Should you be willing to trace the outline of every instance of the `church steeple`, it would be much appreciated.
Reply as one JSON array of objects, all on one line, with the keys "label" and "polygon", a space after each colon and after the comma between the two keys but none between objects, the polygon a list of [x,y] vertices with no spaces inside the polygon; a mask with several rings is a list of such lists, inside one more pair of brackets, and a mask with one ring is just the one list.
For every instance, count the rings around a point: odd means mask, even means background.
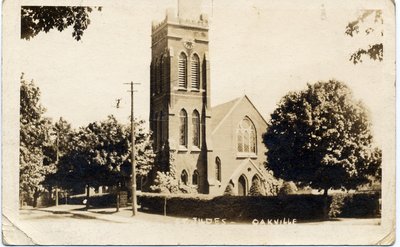
[{"label": "church steeple", "polygon": [[150,107],[150,127],[153,132],[154,145],[157,155],[156,162],[163,168],[168,168],[170,154],[176,155],[174,163],[179,173],[184,171],[188,174],[196,174],[198,181],[190,181],[198,184],[199,192],[205,192],[207,185],[207,147],[211,137],[208,128],[211,117],[210,108],[210,85],[208,47],[208,19],[206,15],[200,13],[200,1],[179,1],[179,16],[171,9],[167,10],[165,19],[160,23],[153,23],[152,30],[151,94]]}]

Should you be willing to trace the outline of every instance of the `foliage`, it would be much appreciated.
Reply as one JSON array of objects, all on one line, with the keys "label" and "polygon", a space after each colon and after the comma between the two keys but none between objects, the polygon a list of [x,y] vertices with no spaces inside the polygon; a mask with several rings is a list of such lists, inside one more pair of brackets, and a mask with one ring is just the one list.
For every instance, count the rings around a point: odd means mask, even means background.
[{"label": "foliage", "polygon": [[150,187],[152,191],[160,193],[178,193],[179,191],[179,181],[176,176],[175,169],[171,167],[170,171],[163,172],[157,171],[156,180],[155,178],[154,184]]},{"label": "foliage", "polygon": [[265,196],[265,191],[259,179],[254,179],[250,188],[249,195],[252,196]]},{"label": "foliage", "polygon": [[[62,174],[66,174],[67,187],[81,186],[86,185],[94,188],[102,185],[115,186],[123,186],[126,181],[131,175],[131,133],[130,128],[119,123],[113,116],[109,116],[105,121],[91,123],[86,127],[81,127],[72,140],[74,148],[61,159],[63,169]],[[150,134],[145,131],[143,127],[143,121],[136,123],[135,134],[136,140],[135,144],[136,160],[136,170],[138,176],[146,175],[150,170],[154,162],[154,156],[151,146]]]},{"label": "foliage", "polygon": [[53,186],[61,186],[63,183],[65,175],[60,171],[64,171],[64,169],[60,168],[60,157],[62,157],[66,154],[73,149],[73,143],[72,141],[75,134],[74,130],[72,129],[71,124],[62,118],[60,118],[59,121],[52,125],[50,130],[51,144],[45,151],[45,163],[54,164],[55,168],[55,173],[48,174],[45,179],[45,185],[49,188],[49,192]]},{"label": "foliage", "polygon": [[235,195],[234,189],[232,184],[230,183],[229,183],[226,188],[224,192],[224,196],[231,196]]},{"label": "foliage", "polygon": [[332,201],[330,205],[330,209],[329,214],[330,217],[347,217],[351,218],[358,217],[379,217],[381,213],[380,210],[380,202],[379,204],[380,197],[378,193],[373,194],[369,193],[359,193],[355,194],[343,193],[339,193],[332,195]]},{"label": "foliage", "polygon": [[328,82],[319,82],[313,85],[308,85],[308,89],[298,92],[291,92],[282,99],[277,108],[271,115],[271,119],[268,125],[267,131],[263,136],[263,141],[267,148],[268,168],[272,170],[276,177],[295,182],[302,186],[309,186],[316,189],[322,189],[326,191],[330,189],[355,189],[358,185],[368,183],[370,175],[375,175],[381,164],[381,151],[377,148],[373,148],[373,138],[371,132],[371,125],[368,118],[368,114],[362,103],[354,100],[350,89],[343,83],[332,80]]},{"label": "foliage", "polygon": [[[136,172],[137,176],[145,176],[153,169],[155,156],[154,151],[153,153],[151,134],[145,128],[145,121],[141,120],[134,123],[135,125],[135,152],[136,168]],[[128,147],[129,153],[123,167],[123,171],[127,174],[131,174],[131,129],[130,125],[125,127],[125,132],[127,133],[126,137],[128,138]]]},{"label": "foliage", "polygon": [[157,174],[153,185],[150,186],[150,189],[154,192],[160,193],[164,193],[168,194],[171,193],[175,194],[179,193],[192,194],[197,193],[197,189],[196,186],[194,186],[182,184],[177,175],[176,169],[173,161],[174,161],[172,154],[170,157],[170,166],[169,171],[161,172],[163,171],[157,171]]},{"label": "foliage", "polygon": [[21,199],[28,200],[29,202],[33,202],[33,206],[36,206],[37,199],[42,191],[44,190],[43,183],[46,175],[54,172],[55,167],[49,162],[45,162],[45,151],[51,144],[49,140],[49,131],[51,127],[51,123],[50,120],[44,117],[45,109],[40,102],[40,90],[33,81],[27,81],[22,73],[21,79],[20,92],[20,150],[19,165],[20,169],[19,178],[20,193]]},{"label": "foliage", "polygon": [[163,213],[166,207],[166,215],[171,215],[191,218],[196,217],[199,219],[212,218],[226,219],[226,221],[233,221],[238,222],[243,221],[248,223],[255,219],[278,219],[283,220],[283,218],[287,219],[308,220],[319,220],[324,218],[324,212],[325,198],[320,195],[301,195],[275,196],[220,196],[212,198],[208,198],[195,196],[175,195],[164,195],[156,194],[151,196],[147,195],[139,195],[138,200],[142,209],[155,213]]},{"label": "foliage", "polygon": [[[373,33],[378,33],[378,36],[383,37],[383,23],[382,10],[364,10],[360,15],[355,21],[349,22],[346,28],[345,34],[352,37],[356,34],[360,34],[360,29],[363,29],[363,33],[366,35],[370,35]],[[360,48],[352,54],[349,60],[356,64],[362,62],[362,57],[365,56],[369,57],[370,59],[382,61],[383,59],[383,44],[378,42],[377,43],[368,45],[368,48]],[[368,18],[373,19],[373,24],[363,28],[362,24],[368,21]],[[380,25],[381,27],[380,31],[375,32],[377,28],[373,26]]]},{"label": "foliage", "polygon": [[92,11],[94,9],[101,11],[101,7],[66,6],[21,6],[21,39],[29,40],[41,32],[48,32],[52,29],[56,29],[61,32],[71,26],[73,27],[72,37],[79,41],[90,23],[89,15]]},{"label": "foliage", "polygon": [[295,194],[297,190],[297,186],[292,181],[286,182],[288,181],[284,181],[282,186],[279,191],[279,195],[284,195]]},{"label": "foliage", "polygon": [[[265,170],[264,175],[265,180],[263,184],[264,184],[264,190],[266,195],[271,196],[277,195],[279,191],[282,186],[283,181],[279,179],[278,179],[274,176],[272,171],[264,169]],[[267,167],[267,166],[265,163],[264,165]]]},{"label": "foliage", "polygon": [[342,211],[342,209],[344,205],[344,199],[346,196],[347,195],[343,193],[339,193],[332,196],[332,201],[330,207],[329,213],[329,217],[339,217]]}]

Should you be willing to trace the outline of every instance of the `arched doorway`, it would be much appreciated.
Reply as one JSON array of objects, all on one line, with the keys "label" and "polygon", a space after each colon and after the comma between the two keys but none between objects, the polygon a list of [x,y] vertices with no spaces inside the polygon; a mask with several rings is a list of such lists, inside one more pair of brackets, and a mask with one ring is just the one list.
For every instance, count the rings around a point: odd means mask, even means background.
[{"label": "arched doorway", "polygon": [[238,195],[241,196],[246,196],[247,194],[247,181],[245,177],[243,176],[245,175],[241,175],[239,178],[238,183]]}]

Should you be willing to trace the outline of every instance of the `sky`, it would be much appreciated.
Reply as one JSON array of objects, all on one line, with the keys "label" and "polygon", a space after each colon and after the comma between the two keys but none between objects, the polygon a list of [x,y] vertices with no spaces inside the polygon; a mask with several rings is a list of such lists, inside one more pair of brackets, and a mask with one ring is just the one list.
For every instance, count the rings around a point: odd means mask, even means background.
[{"label": "sky", "polygon": [[[393,82],[387,81],[385,75],[388,61],[378,62],[365,59],[363,63],[355,65],[349,61],[350,54],[358,48],[364,47],[380,38],[373,35],[368,36],[360,34],[352,38],[344,34],[347,23],[356,19],[359,14],[359,8],[341,4],[341,1],[309,1],[305,4],[294,4],[290,1],[262,1],[252,0],[220,1],[204,0],[203,11],[207,13],[210,19],[209,42],[209,51],[211,66],[211,105],[217,105],[246,94],[267,121],[281,98],[290,91],[305,89],[307,84],[334,79],[344,82],[353,90],[355,98],[362,100],[370,112],[376,141],[380,143],[385,142],[385,135],[381,134],[387,127],[385,120],[388,112],[382,108],[394,94]],[[151,44],[151,24],[153,20],[160,21],[164,19],[166,8],[177,8],[177,0],[169,1],[146,1],[119,1],[104,5],[101,12],[93,11],[90,16],[91,22],[81,41],[74,40],[70,29],[60,32],[53,30],[48,33],[41,33],[29,41],[19,40],[21,72],[25,72],[25,78],[34,80],[41,90],[41,102],[47,109],[46,115],[56,120],[61,117],[72,123],[73,127],[84,126],[91,122],[104,119],[112,113],[121,121],[127,121],[130,113],[130,101],[129,86],[124,84],[131,81],[141,83],[136,87],[135,100],[135,117],[148,120],[149,107]],[[115,105],[118,98],[122,99],[121,108],[117,109]]]}]

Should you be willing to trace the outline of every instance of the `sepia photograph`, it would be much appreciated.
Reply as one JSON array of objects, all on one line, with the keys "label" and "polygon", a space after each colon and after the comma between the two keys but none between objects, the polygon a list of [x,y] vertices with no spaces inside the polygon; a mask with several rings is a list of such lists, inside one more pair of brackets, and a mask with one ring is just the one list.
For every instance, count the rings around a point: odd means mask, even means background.
[{"label": "sepia photograph", "polygon": [[10,245],[382,245],[394,244],[395,239],[395,56],[395,7],[392,1],[334,1],[186,0],[148,1],[144,0],[92,1],[27,1],[17,3],[3,1],[2,130],[2,222],[3,244]]}]

